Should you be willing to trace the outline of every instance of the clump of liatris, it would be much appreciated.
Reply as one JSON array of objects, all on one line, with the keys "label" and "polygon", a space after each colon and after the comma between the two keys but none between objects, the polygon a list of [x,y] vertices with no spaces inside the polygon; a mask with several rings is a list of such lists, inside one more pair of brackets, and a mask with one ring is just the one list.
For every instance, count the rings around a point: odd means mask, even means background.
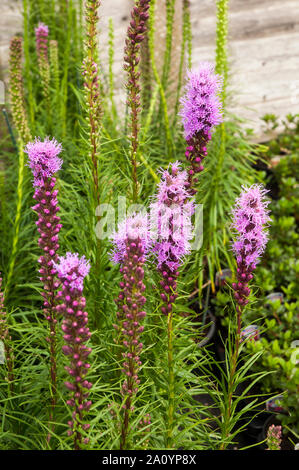
[{"label": "clump of liatris", "polygon": [[267,437],[267,450],[281,450],[281,444],[282,440],[281,437],[282,431],[282,427],[278,425],[279,426],[275,426],[274,424],[268,428]]},{"label": "clump of liatris", "polygon": [[98,169],[98,154],[100,127],[101,106],[100,99],[99,72],[97,62],[98,58],[97,25],[99,19],[98,10],[100,4],[100,0],[86,0],[86,17],[87,31],[85,43],[85,50],[86,56],[83,62],[82,72],[84,79],[85,100],[89,138],[90,150],[90,156],[92,165],[92,169],[95,197],[96,203],[99,204]]},{"label": "clump of liatris", "polygon": [[16,36],[11,41],[10,45],[9,68],[10,97],[13,120],[19,136],[24,143],[31,139],[28,123],[24,97],[24,92],[22,74],[22,39]]},{"label": "clump of liatris", "polygon": [[36,223],[40,237],[38,241],[39,246],[43,253],[39,259],[40,267],[39,271],[41,283],[43,281],[44,288],[42,295],[44,299],[44,312],[46,320],[49,322],[50,332],[48,340],[50,345],[52,397],[52,407],[54,410],[56,391],[56,309],[55,292],[60,284],[55,278],[55,270],[53,267],[53,261],[57,261],[57,251],[59,247],[58,238],[62,226],[58,215],[59,209],[57,198],[58,191],[55,187],[56,181],[55,175],[61,169],[62,161],[58,156],[62,149],[61,145],[54,139],[50,140],[48,138],[43,141],[37,139],[33,142],[27,144],[25,151],[28,155],[28,165],[33,173],[35,192],[33,197],[36,201],[36,205],[31,208],[38,214],[38,220]]},{"label": "clump of liatris", "polygon": [[135,214],[126,219],[119,225],[118,232],[114,234],[113,242],[114,244],[114,251],[112,254],[112,262],[121,264],[120,272],[122,273],[123,279],[120,285],[121,290],[116,301],[118,309],[117,315],[118,323],[115,327],[119,334],[119,338],[122,342],[125,350],[122,354],[124,359],[122,372],[126,375],[122,387],[122,393],[124,397],[123,414],[123,421],[121,431],[121,447],[123,450],[126,446],[129,424],[129,420],[130,412],[133,411],[133,399],[137,392],[140,381],[137,375],[141,365],[140,355],[143,347],[140,336],[144,329],[141,323],[147,313],[143,310],[146,299],[144,295],[145,287],[143,282],[144,276],[144,266],[145,258],[149,248],[150,240],[148,230],[148,226],[147,215]]},{"label": "clump of liatris", "polygon": [[[0,366],[6,359],[7,369],[7,378],[9,385],[11,391],[12,391],[14,375],[13,372],[13,353],[10,344],[11,339],[7,322],[7,318],[4,303],[4,295],[2,291],[2,279],[0,276],[0,344],[0,361]],[[2,359],[1,355],[2,351],[6,355]],[[1,350],[3,346],[3,351]]]},{"label": "clump of liatris", "polygon": [[162,172],[162,176],[154,202],[151,204],[152,216],[154,221],[156,232],[156,240],[153,249],[157,259],[157,266],[163,278],[160,282],[162,289],[161,298],[164,304],[161,309],[163,314],[167,315],[172,310],[172,306],[177,296],[176,290],[177,284],[178,270],[184,260],[184,256],[190,253],[190,241],[192,238],[192,223],[191,218],[194,211],[194,205],[190,198],[190,193],[188,190],[188,175],[186,171],[181,171],[179,162],[170,165],[168,169]]},{"label": "clump of liatris", "polygon": [[126,84],[127,92],[127,101],[130,111],[130,123],[131,133],[130,137],[131,143],[131,156],[132,170],[133,192],[133,201],[136,202],[138,190],[137,173],[137,161],[138,139],[139,127],[138,116],[141,110],[140,105],[140,71],[138,71],[138,65],[140,61],[140,52],[141,44],[144,39],[144,35],[147,29],[146,25],[149,15],[148,11],[149,9],[150,0],[135,0],[135,5],[131,13],[131,17],[132,19],[128,28],[125,44],[124,68],[127,73],[128,77]]},{"label": "clump of liatris", "polygon": [[267,228],[267,224],[270,220],[267,207],[270,201],[265,198],[266,190],[260,185],[255,184],[248,188],[244,186],[240,196],[237,198],[233,212],[233,228],[237,231],[237,236],[233,244],[233,250],[235,254],[237,263],[237,282],[232,284],[237,305],[237,312],[240,312],[244,306],[248,303],[248,297],[250,293],[249,282],[253,277],[252,273],[255,269],[260,257],[265,249],[268,238]]},{"label": "clump of liatris", "polygon": [[57,312],[62,313],[64,319],[62,325],[62,329],[64,333],[64,339],[66,343],[63,347],[63,353],[70,358],[70,366],[65,367],[70,376],[70,381],[65,382],[65,385],[71,393],[71,397],[66,403],[74,409],[72,415],[72,420],[68,422],[70,429],[68,432],[69,436],[74,436],[74,445],[76,450],[80,449],[82,443],[88,443],[88,438],[83,438],[82,433],[88,430],[90,426],[88,423],[84,423],[84,414],[89,410],[92,403],[88,399],[89,395],[89,391],[92,385],[85,377],[91,365],[86,360],[92,350],[85,344],[91,336],[88,326],[88,313],[85,311],[86,301],[82,295],[83,289],[83,282],[90,269],[90,263],[83,257],[79,258],[79,255],[68,252],[65,257],[59,257],[59,263],[53,263],[53,267],[57,272],[58,277],[62,283],[62,290],[58,291],[56,299],[61,303],[56,308]]},{"label": "clump of liatris", "polygon": [[36,46],[38,61],[39,69],[42,80],[42,90],[43,94],[49,105],[50,95],[50,69],[48,57],[48,42],[49,30],[48,26],[40,22],[38,26],[35,30],[36,40]]},{"label": "clump of liatris", "polygon": [[205,62],[200,64],[197,70],[190,70],[187,74],[188,80],[185,89],[185,94],[181,99],[182,108],[180,114],[184,126],[185,138],[187,142],[187,146],[185,155],[190,165],[188,172],[189,174],[189,187],[192,195],[197,192],[192,185],[199,180],[194,176],[204,170],[203,161],[207,153],[207,145],[211,137],[211,132],[214,126],[218,125],[222,121],[221,104],[219,94],[221,90],[222,82],[221,77],[214,72],[214,67],[210,64]]}]

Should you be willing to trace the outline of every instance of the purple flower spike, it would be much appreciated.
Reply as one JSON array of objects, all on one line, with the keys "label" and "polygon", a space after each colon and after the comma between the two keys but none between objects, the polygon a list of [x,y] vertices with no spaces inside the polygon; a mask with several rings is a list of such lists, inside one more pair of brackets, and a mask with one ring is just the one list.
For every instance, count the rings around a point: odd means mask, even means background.
[{"label": "purple flower spike", "polygon": [[138,240],[142,245],[143,253],[143,257],[145,257],[147,253],[150,243],[150,237],[148,227],[148,218],[147,214],[140,213],[136,214],[134,213],[133,215],[128,217],[118,225],[118,230],[113,236],[113,243],[115,248],[113,252],[111,257],[112,261],[116,264],[120,263],[123,264],[126,251],[126,246],[128,239],[133,240]]},{"label": "purple flower spike", "polygon": [[161,298],[164,304],[162,308],[162,313],[167,314],[172,310],[172,306],[177,296],[176,290],[177,278],[179,274],[178,270],[183,262],[185,255],[190,254],[190,241],[192,238],[192,226],[191,217],[194,212],[194,203],[190,199],[190,194],[188,190],[188,176],[186,171],[181,171],[179,162],[175,162],[166,170],[162,172],[162,177],[154,203],[151,204],[151,208],[157,230],[157,239],[154,245],[153,250],[156,255],[157,265],[158,269],[162,275],[161,286],[164,292],[161,293]]},{"label": "purple flower spike", "polygon": [[150,245],[150,240],[146,215],[138,214],[133,214],[120,224],[118,232],[114,236],[114,251],[111,256],[113,262],[117,262],[121,263],[120,271],[123,277],[120,287],[120,291],[118,297],[115,301],[118,308],[117,316],[118,324],[113,326],[119,332],[118,341],[124,346],[123,359],[124,359],[122,372],[125,377],[122,387],[122,393],[125,398],[123,413],[124,412],[121,435],[121,449],[125,448],[129,422],[129,413],[134,410],[133,399],[138,391],[140,381],[137,375],[141,365],[140,355],[143,347],[140,337],[143,330],[142,321],[147,314],[144,310],[144,306],[146,299],[144,295],[145,287],[143,282],[145,257]]},{"label": "purple flower spike", "polygon": [[40,22],[37,28],[35,28],[36,41],[36,45],[39,62],[40,60],[44,61],[47,61],[48,47],[48,40],[49,30],[48,26]]},{"label": "purple flower spike", "polygon": [[25,151],[28,155],[29,160],[29,164],[28,164],[32,171],[34,178],[34,187],[40,186],[40,187],[44,186],[45,180],[52,177],[56,173],[61,169],[62,163],[62,159],[58,158],[58,156],[62,150],[62,146],[54,138],[50,141],[48,137],[43,141],[37,138],[32,142],[28,143],[25,149]]},{"label": "purple flower spike", "polygon": [[267,207],[270,201],[265,198],[266,190],[260,185],[256,184],[248,188],[244,187],[239,198],[237,198],[233,212],[233,228],[237,231],[237,236],[233,244],[233,250],[235,254],[237,262],[237,283],[233,283],[232,287],[235,291],[235,297],[240,307],[248,303],[248,297],[250,293],[248,285],[253,276],[252,274],[261,256],[265,249],[268,238],[267,228],[267,224],[270,220]]},{"label": "purple flower spike", "polygon": [[62,349],[64,354],[70,358],[70,365],[65,368],[70,376],[70,381],[65,382],[65,386],[70,391],[71,397],[66,403],[74,409],[72,416],[72,420],[68,422],[70,429],[68,434],[74,436],[74,445],[76,450],[80,449],[82,443],[87,441],[83,440],[82,431],[89,429],[89,424],[83,424],[84,414],[89,410],[92,403],[88,398],[90,389],[92,385],[85,377],[91,365],[86,360],[92,350],[84,344],[89,340],[91,333],[87,326],[88,322],[88,313],[84,310],[86,305],[85,299],[82,295],[83,289],[83,282],[90,269],[90,263],[83,257],[79,258],[78,254],[73,254],[68,252],[65,257],[59,257],[59,263],[53,263],[55,269],[62,282],[62,290],[58,292],[56,297],[60,304],[56,307],[57,311],[63,315],[64,319],[62,325],[62,329],[64,333],[64,339],[66,343]]},{"label": "purple flower spike", "polygon": [[185,90],[185,94],[181,99],[182,109],[180,113],[183,122],[185,133],[185,137],[187,141],[200,132],[204,134],[210,133],[213,127],[217,125],[222,121],[221,106],[219,96],[222,85],[222,78],[214,72],[214,65],[204,62],[199,65],[198,70],[191,70],[187,72],[188,81]]},{"label": "purple flower spike", "polygon": [[198,181],[194,176],[204,170],[202,163],[207,153],[207,145],[211,137],[211,132],[214,126],[222,122],[221,104],[219,95],[222,87],[222,79],[219,75],[215,74],[213,65],[206,62],[200,64],[197,70],[191,70],[187,72],[188,81],[185,90],[185,94],[181,99],[182,108],[180,112],[184,128],[187,145],[185,156],[190,163],[189,173],[190,191],[192,195],[197,191],[190,187]]},{"label": "purple flower spike", "polygon": [[82,292],[83,290],[83,284],[84,278],[88,275],[90,268],[90,262],[83,256],[79,259],[79,255],[68,252],[65,257],[59,257],[59,264],[53,263],[54,268],[57,270],[58,277],[62,279],[67,278],[71,289],[76,289]]},{"label": "purple flower spike", "polygon": [[55,278],[55,271],[52,264],[58,260],[57,252],[59,245],[59,233],[62,227],[58,213],[60,209],[57,201],[58,190],[55,189],[56,178],[55,177],[57,171],[61,168],[62,160],[57,157],[61,150],[61,145],[54,140],[47,139],[43,142],[38,139],[34,141],[27,144],[25,151],[28,154],[29,160],[28,166],[31,168],[34,178],[33,184],[36,189],[33,197],[37,202],[32,208],[38,215],[37,225],[39,234],[38,244],[43,253],[39,259],[40,267],[39,271],[40,275],[40,280],[43,284],[44,288],[42,294],[44,301],[44,314],[46,319],[49,323],[50,333],[49,337],[51,369],[50,371],[52,392],[52,409],[50,418],[52,419],[56,402],[56,326],[57,322],[56,315],[56,308],[55,293],[60,284]]}]

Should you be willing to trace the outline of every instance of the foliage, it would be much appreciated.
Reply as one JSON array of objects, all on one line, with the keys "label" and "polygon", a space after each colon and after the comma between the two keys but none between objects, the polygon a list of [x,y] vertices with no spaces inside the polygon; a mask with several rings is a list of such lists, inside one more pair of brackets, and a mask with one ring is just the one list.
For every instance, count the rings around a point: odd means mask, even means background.
[{"label": "foliage", "polygon": [[[170,75],[172,56],[175,0],[167,0],[167,29],[162,67],[158,65],[155,50],[155,24],[158,13],[155,0],[150,1],[148,27],[139,57],[140,38],[135,24],[131,25],[138,46],[125,61],[130,68],[127,78],[128,106],[118,105],[114,88],[119,79],[114,72],[114,28],[110,20],[108,51],[97,48],[96,24],[98,20],[95,11],[101,2],[94,0],[23,0],[24,27],[22,40],[24,60],[21,72],[23,87],[13,89],[21,92],[22,104],[19,108],[33,137],[55,137],[62,145],[63,166],[56,181],[62,224],[59,241],[59,256],[71,251],[90,258],[91,270],[84,287],[91,336],[87,345],[91,347],[89,380],[92,384],[89,398],[92,404],[87,417],[91,429],[82,430],[82,449],[119,449],[122,417],[122,345],[118,343],[114,325],[117,321],[115,299],[119,294],[120,271],[110,261],[111,239],[98,236],[107,229],[107,216],[112,207],[115,225],[125,212],[137,210],[129,206],[133,200],[148,207],[160,178],[159,171],[176,160],[184,161],[185,141],[177,113],[186,67],[191,67],[191,25],[189,0],[183,2],[183,28],[178,82],[174,86]],[[242,185],[262,181],[264,175],[257,171],[258,158],[265,148],[251,143],[238,118],[229,114],[225,107],[225,123],[215,131],[208,146],[204,170],[199,176],[195,203],[203,205],[204,238],[202,247],[185,259],[179,273],[171,326],[167,316],[161,314],[160,276],[151,260],[146,264],[144,279],[147,300],[143,334],[142,366],[138,374],[140,383],[129,425],[126,447],[132,449],[215,449],[231,447],[247,424],[247,411],[257,411],[257,399],[251,389],[262,378],[267,390],[290,390],[286,406],[293,410],[296,381],[290,375],[290,353],[286,346],[287,341],[296,339],[296,332],[287,333],[288,324],[294,326],[298,301],[298,226],[298,189],[292,165],[298,164],[298,118],[288,116],[284,137],[272,142],[262,156],[270,165],[276,150],[288,149],[268,180],[272,188],[277,180],[279,194],[273,202],[273,224],[269,249],[254,281],[258,286],[244,315],[245,322],[262,321],[267,311],[261,304],[265,295],[274,289],[283,290],[287,300],[280,308],[281,322],[264,323],[266,334],[254,353],[240,344],[236,349],[236,312],[230,290],[218,292],[216,311],[226,318],[225,361],[217,360],[210,344],[202,348],[201,342],[206,336],[210,289],[215,292],[214,274],[224,267],[235,268],[231,247],[230,212]],[[71,414],[65,386],[67,359],[60,352],[63,345],[62,315],[57,316],[56,344],[57,354],[57,396],[54,415],[50,412],[52,393],[49,377],[50,350],[47,340],[47,323],[42,314],[42,285],[38,276],[38,260],[40,253],[37,241],[31,176],[24,151],[25,140],[12,109],[13,103],[7,103],[9,112],[4,111],[1,123],[0,200],[0,269],[3,279],[6,328],[10,338],[9,346],[13,352],[13,370],[0,366],[1,449],[73,449],[73,438],[67,435]],[[228,1],[218,0],[216,70],[224,75],[223,104],[227,103],[228,58],[227,53]],[[41,21],[49,27],[49,77],[40,70],[36,48],[35,29]],[[268,374],[273,364],[273,360],[283,372],[278,378]],[[281,359],[277,363],[271,340],[274,335]],[[130,112],[135,115],[133,141],[131,133]],[[100,61],[105,53],[108,59],[107,71]],[[146,1],[136,0],[134,14]],[[136,80],[134,94],[129,83],[133,75]],[[42,85],[46,77],[49,88],[46,94]],[[243,383],[246,387],[240,396],[237,392]],[[170,415],[172,424],[171,434],[168,426]],[[171,368],[167,353],[171,352]]]}]

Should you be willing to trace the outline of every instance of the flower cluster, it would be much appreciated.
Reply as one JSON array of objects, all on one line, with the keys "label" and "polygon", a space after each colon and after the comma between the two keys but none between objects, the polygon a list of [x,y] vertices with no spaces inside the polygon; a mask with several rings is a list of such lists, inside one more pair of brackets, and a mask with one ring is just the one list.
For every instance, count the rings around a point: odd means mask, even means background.
[{"label": "flower cluster", "polygon": [[281,450],[281,444],[282,440],[281,437],[282,431],[282,427],[278,425],[279,426],[275,426],[274,424],[268,428],[267,437],[267,443],[268,449],[266,450]]},{"label": "flower cluster", "polygon": [[191,70],[187,72],[188,81],[185,90],[185,94],[181,99],[182,108],[180,112],[184,128],[187,145],[185,156],[190,163],[189,176],[190,190],[193,195],[196,191],[192,187],[193,182],[196,183],[198,179],[193,176],[204,169],[202,162],[207,153],[207,144],[211,138],[211,134],[212,128],[220,123],[222,119],[221,106],[219,95],[221,90],[222,82],[221,77],[214,72],[214,67],[210,64],[205,62],[200,64],[198,70]]},{"label": "flower cluster", "polygon": [[62,283],[62,290],[58,291],[56,298],[60,303],[57,305],[56,310],[63,315],[64,319],[62,325],[62,329],[64,333],[64,340],[67,344],[63,346],[63,353],[70,358],[70,365],[65,368],[72,379],[64,384],[72,394],[71,398],[66,402],[70,407],[74,408],[72,415],[72,420],[68,422],[70,429],[68,434],[74,436],[75,449],[79,449],[82,442],[87,443],[88,439],[83,439],[82,432],[88,430],[90,426],[88,423],[83,424],[83,419],[84,413],[88,411],[92,403],[88,399],[89,395],[89,391],[92,385],[85,377],[91,365],[86,361],[92,349],[87,347],[85,343],[90,338],[91,334],[88,327],[88,313],[84,310],[86,305],[86,299],[82,296],[83,288],[83,282],[90,269],[90,265],[84,256],[79,259],[79,255],[68,252],[65,257],[59,257],[59,262],[53,263],[53,267]]},{"label": "flower cluster", "polygon": [[14,123],[20,137],[25,143],[31,139],[24,100],[24,93],[22,75],[22,39],[16,36],[11,41],[10,46],[9,69],[10,97],[12,114]]},{"label": "flower cluster", "polygon": [[125,375],[125,379],[122,386],[122,392],[125,398],[124,409],[125,415],[121,433],[122,437],[121,442],[121,448],[125,447],[126,439],[128,431],[128,422],[129,412],[133,410],[132,401],[137,392],[140,381],[138,377],[138,372],[141,365],[140,354],[143,347],[140,337],[144,329],[141,323],[147,313],[143,310],[146,299],[144,295],[145,287],[143,282],[144,276],[144,267],[145,257],[149,247],[149,237],[147,233],[147,216],[140,214],[133,214],[120,224],[118,232],[114,236],[114,251],[111,256],[114,263],[121,263],[120,271],[124,279],[120,283],[120,293],[115,301],[117,305],[118,309],[117,313],[118,325],[114,325],[119,334],[119,340],[124,345],[125,351],[122,353],[123,357],[123,367],[122,371]]},{"label": "flower cluster", "polygon": [[25,151],[28,155],[29,159],[29,167],[30,167],[34,177],[34,186],[37,187],[43,188],[46,181],[48,181],[61,169],[62,163],[62,159],[58,158],[58,157],[63,147],[54,139],[50,140],[47,138],[43,141],[37,138],[34,141],[27,144]]},{"label": "flower cluster", "polygon": [[128,28],[125,44],[124,68],[128,75],[128,78],[126,83],[127,93],[127,103],[131,112],[131,155],[132,167],[133,189],[133,200],[136,201],[137,195],[137,167],[136,156],[138,145],[138,135],[139,129],[138,116],[140,112],[140,82],[139,84],[140,73],[137,69],[140,59],[140,50],[141,44],[144,39],[147,28],[146,24],[149,16],[148,12],[149,8],[150,0],[136,0],[131,15],[132,19]]},{"label": "flower cluster", "polygon": [[[37,203],[31,208],[38,213],[38,220],[36,224],[38,228],[39,236],[38,243],[43,253],[39,259],[40,267],[39,271],[40,275],[40,279],[44,286],[42,294],[44,301],[44,313],[50,327],[50,335],[48,340],[50,344],[52,395],[54,401],[56,386],[56,326],[57,322],[55,310],[55,292],[59,286],[59,282],[55,278],[55,270],[53,267],[53,262],[57,261],[57,251],[59,247],[59,233],[62,226],[58,213],[60,209],[58,205],[57,195],[59,190],[55,189],[56,180],[55,175],[61,167],[62,161],[58,156],[62,149],[60,144],[53,140],[46,139],[45,142],[35,138],[35,141],[27,144],[25,151],[28,155],[28,165],[32,172],[34,179],[33,184],[36,189],[33,197]],[[53,401],[53,408],[55,404]]]},{"label": "flower cluster", "polygon": [[252,273],[255,269],[260,257],[265,249],[268,238],[268,234],[266,228],[267,223],[270,221],[268,207],[269,201],[264,197],[267,192],[261,185],[255,184],[248,188],[244,187],[239,198],[237,198],[233,212],[233,227],[237,233],[237,237],[233,244],[233,250],[235,254],[237,262],[237,283],[233,283],[232,286],[235,291],[235,297],[239,306],[247,304],[250,291],[248,283],[253,277]]},{"label": "flower cluster", "polygon": [[48,26],[40,22],[37,28],[35,28],[36,41],[36,45],[37,53],[39,61],[47,61],[48,59],[48,40],[49,30]]},{"label": "flower cluster", "polygon": [[165,315],[172,311],[172,305],[177,296],[176,292],[176,280],[179,274],[178,270],[183,261],[185,255],[189,254],[190,250],[190,241],[192,237],[192,226],[191,217],[194,211],[194,203],[190,199],[190,194],[188,190],[188,176],[186,171],[181,171],[179,162],[174,162],[167,170],[163,171],[161,179],[155,199],[151,206],[157,225],[157,239],[154,245],[153,250],[156,256],[158,268],[162,275],[163,279],[160,283],[164,292],[160,295],[165,305],[162,307],[162,311]]}]

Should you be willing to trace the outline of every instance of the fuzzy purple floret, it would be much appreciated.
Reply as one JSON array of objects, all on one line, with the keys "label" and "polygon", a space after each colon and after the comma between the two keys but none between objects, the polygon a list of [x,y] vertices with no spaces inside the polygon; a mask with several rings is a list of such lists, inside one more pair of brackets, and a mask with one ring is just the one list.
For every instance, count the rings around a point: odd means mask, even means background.
[{"label": "fuzzy purple floret", "polygon": [[268,240],[268,234],[266,228],[267,224],[270,220],[269,215],[269,211],[267,207],[270,201],[265,198],[267,192],[262,185],[255,184],[248,188],[244,187],[239,198],[237,198],[233,214],[233,227],[237,232],[237,237],[233,244],[233,248],[238,264],[243,263],[248,267],[252,267],[258,263],[260,257],[264,251]]},{"label": "fuzzy purple floret", "polygon": [[147,214],[141,213],[134,213],[121,222],[118,227],[118,231],[113,234],[112,239],[114,246],[114,250],[111,254],[111,261],[116,264],[120,263],[121,265],[124,261],[124,256],[126,252],[126,248],[128,240],[132,241],[137,240],[142,245],[143,253],[144,258],[149,250],[150,242],[150,235],[148,225],[148,218]]},{"label": "fuzzy purple floret", "polygon": [[71,289],[76,289],[82,292],[83,290],[83,284],[84,278],[88,275],[90,268],[90,262],[83,256],[80,258],[78,254],[76,253],[67,252],[65,257],[59,257],[59,263],[52,263],[57,272],[59,278],[67,280]]},{"label": "fuzzy purple floret", "polygon": [[179,114],[181,116],[184,127],[186,141],[190,139],[199,132],[208,134],[214,126],[218,125],[222,120],[222,108],[219,96],[222,86],[222,78],[214,72],[214,66],[208,62],[204,62],[199,65],[198,70],[189,70],[187,73],[188,80],[185,89],[185,94],[180,100],[182,108]]},{"label": "fuzzy purple floret", "polygon": [[155,223],[156,233],[156,241],[154,245],[153,250],[157,257],[157,263],[158,269],[164,269],[166,266],[172,272],[176,271],[183,261],[185,255],[190,254],[190,241],[192,238],[192,226],[191,217],[194,212],[194,203],[190,199],[190,195],[188,191],[188,175],[186,171],[181,171],[180,163],[176,162],[170,165],[168,169],[162,172],[161,181],[158,186],[158,191],[154,201],[151,205],[151,211],[152,219]]},{"label": "fuzzy purple floret", "polygon": [[48,26],[41,22],[37,25],[39,26],[35,28],[35,33],[37,37],[47,37],[49,33],[49,29]]},{"label": "fuzzy purple floret", "polygon": [[34,177],[33,185],[36,187],[43,186],[45,179],[51,178],[52,176],[60,170],[63,162],[58,156],[62,150],[62,146],[53,138],[51,141],[48,137],[43,142],[37,137],[34,142],[28,143],[25,149],[25,151],[28,155],[29,162],[28,165],[31,169]]}]

